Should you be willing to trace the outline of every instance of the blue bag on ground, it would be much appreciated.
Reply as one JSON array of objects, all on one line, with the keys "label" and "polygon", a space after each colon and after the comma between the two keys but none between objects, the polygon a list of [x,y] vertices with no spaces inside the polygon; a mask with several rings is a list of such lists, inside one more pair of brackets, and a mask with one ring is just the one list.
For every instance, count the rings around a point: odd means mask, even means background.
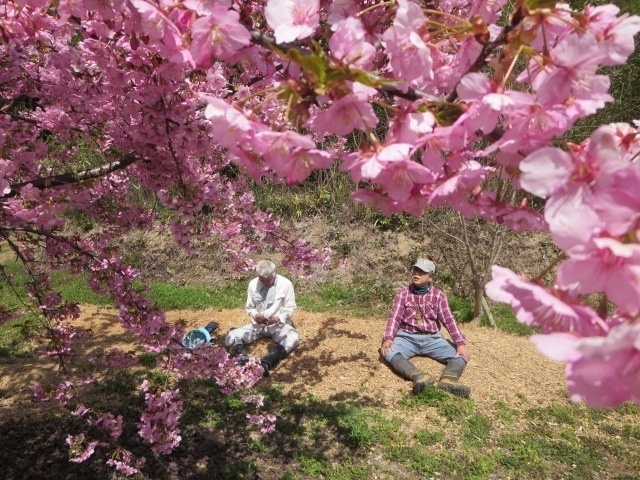
[{"label": "blue bag on ground", "polygon": [[204,327],[200,327],[190,331],[184,337],[182,341],[182,345],[186,348],[190,349],[194,349],[198,347],[203,344],[208,343],[212,340],[212,335],[214,331],[218,328],[218,322],[212,321]]}]

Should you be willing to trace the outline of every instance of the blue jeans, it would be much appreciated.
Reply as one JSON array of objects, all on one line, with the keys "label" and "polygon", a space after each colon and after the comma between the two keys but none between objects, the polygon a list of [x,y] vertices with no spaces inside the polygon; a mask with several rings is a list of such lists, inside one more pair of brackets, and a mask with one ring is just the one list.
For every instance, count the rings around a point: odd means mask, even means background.
[{"label": "blue jeans", "polygon": [[457,350],[454,343],[442,337],[441,333],[429,334],[422,334],[408,333],[399,329],[393,341],[393,350],[389,350],[385,358],[389,362],[398,352],[408,359],[418,355],[428,357],[445,365],[456,356]]}]

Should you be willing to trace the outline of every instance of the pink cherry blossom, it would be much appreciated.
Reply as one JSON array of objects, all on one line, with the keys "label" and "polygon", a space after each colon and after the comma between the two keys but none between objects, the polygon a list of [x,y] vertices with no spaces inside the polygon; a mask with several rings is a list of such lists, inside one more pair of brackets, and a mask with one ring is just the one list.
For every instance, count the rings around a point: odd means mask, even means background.
[{"label": "pink cherry blossom", "polygon": [[398,202],[392,200],[382,192],[378,191],[374,191],[359,189],[351,195],[351,198],[376,209],[386,216],[390,216],[395,213],[399,213],[404,210],[403,206]]},{"label": "pink cherry blossom", "polygon": [[349,17],[333,26],[334,33],[329,40],[329,46],[334,56],[346,64],[365,69],[369,67],[376,53],[376,48],[365,40],[365,32],[361,21],[353,17]]},{"label": "pink cherry blossom", "polygon": [[546,198],[565,186],[570,181],[572,173],[572,162],[570,154],[560,149],[553,147],[544,147],[528,155],[524,160],[520,162],[520,169],[522,173],[520,180],[520,185],[528,191],[542,197]]},{"label": "pink cherry blossom", "polygon": [[592,293],[602,291],[624,312],[635,314],[640,310],[640,244],[626,244],[612,238],[593,238],[594,247],[579,255],[575,255],[563,262],[558,269],[558,283],[576,289],[581,293]]},{"label": "pink cherry blossom", "polygon": [[592,77],[606,54],[599,47],[596,38],[591,34],[582,35],[572,34],[564,39],[552,49],[551,56],[555,66],[548,74],[542,70],[535,81],[538,88],[538,96],[543,104],[563,103],[572,93],[589,88],[589,83],[588,79]]},{"label": "pink cherry blossom", "polygon": [[132,453],[122,448],[118,448],[114,452],[109,460],[106,461],[107,465],[113,466],[115,470],[122,473],[126,477],[142,473],[140,469],[142,468],[146,461],[145,457],[140,458],[136,458]]},{"label": "pink cherry blossom", "polygon": [[293,152],[300,150],[310,150],[315,149],[316,145],[310,136],[306,135],[302,135],[292,131],[282,132],[264,131],[257,134],[253,140],[253,145],[255,149],[264,155],[268,163],[275,164],[281,161],[288,161]]},{"label": "pink cherry blossom", "polygon": [[129,0],[141,17],[142,23],[142,31],[147,34],[152,38],[159,41],[159,45],[163,47],[163,52],[171,56],[183,55],[184,60],[190,61],[191,57],[179,52],[183,50],[182,36],[180,32],[173,22],[158,8],[145,0]]},{"label": "pink cherry blossom", "polygon": [[[614,16],[618,13],[614,5],[593,6],[589,5],[584,10],[585,14],[591,22],[589,26],[595,26],[594,17],[598,19],[599,26],[598,33],[603,39],[601,47],[606,49],[607,54],[605,59],[603,59],[603,65],[618,65],[624,63],[629,56],[635,50],[635,45],[633,37],[640,31],[640,19],[636,16],[629,16],[627,13],[619,17]],[[609,14],[599,15],[599,13],[607,12]]]},{"label": "pink cherry blossom", "polygon": [[70,446],[70,461],[76,463],[80,463],[85,461],[95,452],[95,448],[98,443],[97,441],[87,441],[84,434],[80,434],[75,436],[67,435],[66,443]]},{"label": "pink cherry blossom", "polygon": [[338,135],[345,135],[350,133],[355,129],[365,130],[374,128],[377,124],[378,120],[372,107],[361,95],[356,95],[352,94],[343,97],[335,101],[325,110],[319,111],[311,121],[310,125],[316,131],[324,133],[330,133]]},{"label": "pink cherry blossom", "polygon": [[403,105],[397,110],[396,114],[389,123],[388,139],[401,143],[413,143],[418,142],[423,135],[432,131],[435,124],[435,118],[431,112],[427,112],[413,111],[415,105],[407,103]]},{"label": "pink cherry blossom", "polygon": [[123,419],[122,415],[115,416],[108,412],[101,415],[95,422],[96,425],[101,425],[108,432],[110,437],[112,441],[116,441],[122,434],[122,429]]},{"label": "pink cherry blossom", "polygon": [[431,182],[435,179],[433,173],[423,166],[408,157],[385,160],[384,155],[377,157],[385,163],[385,173],[383,177],[379,178],[375,178],[376,182],[385,188],[390,198],[395,201],[401,202],[405,202],[411,198],[414,186]]},{"label": "pink cherry blossom", "polygon": [[274,31],[275,40],[279,43],[284,43],[308,37],[314,33],[319,21],[319,0],[268,0],[264,11],[267,22]]},{"label": "pink cherry blossom", "polygon": [[485,180],[487,174],[487,170],[474,160],[463,162],[457,172],[453,173],[443,182],[438,185],[432,192],[429,197],[430,204],[435,205],[440,205],[447,201],[452,201],[453,197],[461,193],[466,197],[466,191],[473,189]]},{"label": "pink cherry blossom", "polygon": [[272,414],[262,415],[257,415],[247,414],[246,417],[254,424],[260,426],[260,433],[271,433],[275,431],[276,416]]},{"label": "pink cherry blossom", "polygon": [[318,169],[329,168],[332,164],[334,160],[329,153],[316,149],[307,149],[297,148],[292,151],[290,155],[284,157],[278,162],[272,164],[271,167],[280,177],[285,178],[288,184],[293,184],[306,180],[313,170]]},{"label": "pink cherry blossom", "polygon": [[191,54],[199,67],[208,68],[213,64],[214,57],[224,60],[232,58],[238,50],[249,45],[251,37],[246,28],[239,23],[239,13],[222,6],[214,6],[208,15],[195,21],[191,29],[192,38],[191,47]]},{"label": "pink cherry blossom", "polygon": [[[349,170],[355,182],[359,182],[364,179],[369,180],[376,178],[380,175],[384,168],[385,162],[402,161],[409,155],[411,148],[410,144],[393,144],[382,148],[378,151],[351,154],[345,157],[344,162],[341,166],[341,170]],[[381,153],[384,159],[379,158]]]},{"label": "pink cherry blossom", "polygon": [[603,229],[613,236],[621,237],[632,231],[635,225],[639,225],[640,215],[640,192],[637,187],[640,183],[640,164],[634,164],[623,170],[616,171],[613,175],[611,184],[605,188],[600,188],[593,194],[594,209],[603,224]]},{"label": "pink cherry blossom", "polygon": [[249,142],[251,138],[261,126],[250,120],[238,110],[234,108],[222,100],[211,96],[204,96],[203,98],[207,103],[204,114],[207,119],[212,123],[212,134],[216,137],[217,141],[221,146],[226,147],[242,146]]},{"label": "pink cherry blossom", "polygon": [[138,424],[140,436],[147,442],[153,444],[153,450],[163,454],[170,454],[178,445],[181,439],[178,424],[178,420],[182,412],[182,401],[175,401],[175,397],[179,394],[179,390],[166,390],[156,393],[152,391],[148,381],[145,380],[140,389],[145,393],[146,411],[142,414],[140,423]]},{"label": "pink cherry blossom", "polygon": [[433,79],[433,72],[431,54],[429,49],[416,30],[424,22],[424,16],[421,9],[415,4],[406,0],[399,0],[395,19],[391,27],[384,32],[382,40],[390,59],[390,69],[396,79],[406,79],[400,85],[405,90],[410,85],[424,87],[427,82]]},{"label": "pink cherry blossom", "polygon": [[567,332],[580,337],[605,335],[609,330],[608,324],[598,317],[595,312],[581,302],[578,297],[572,296],[569,292],[558,289],[550,289],[528,281],[505,268],[497,266],[492,266],[492,280],[484,287],[488,297],[495,301],[507,303],[511,305],[519,322],[532,326],[540,326],[542,333]]},{"label": "pink cherry blossom", "polygon": [[627,401],[640,403],[640,324],[623,323],[612,328],[607,336],[589,337],[580,339],[566,334],[556,333],[549,335],[534,335],[532,340],[542,352],[557,360],[567,362],[567,385],[571,394],[571,399],[576,402],[583,401],[589,406],[605,408],[616,407]]},{"label": "pink cherry blossom", "polygon": [[[110,2],[105,2],[98,0],[84,0],[83,3],[84,7],[88,10],[94,10],[98,12],[104,20],[113,20],[116,14],[120,13],[123,5],[125,3],[124,0],[114,0]],[[43,2],[44,5],[47,2]]]},{"label": "pink cherry blossom", "polygon": [[566,187],[561,194],[552,197],[547,201],[544,214],[555,243],[565,251],[579,253],[586,250],[592,238],[602,230],[602,222],[593,207],[593,199],[591,191],[582,185],[573,184]]},{"label": "pink cherry blossom", "polygon": [[[556,242],[565,250],[581,250],[599,231],[607,229],[607,225],[612,219],[605,214],[601,216],[595,207],[598,194],[606,190],[610,192],[611,186],[616,180],[619,172],[629,167],[628,161],[622,157],[619,142],[612,129],[608,127],[601,127],[584,144],[566,152],[556,148],[543,148],[527,156],[520,164],[521,175],[520,184],[527,190],[543,197],[551,197],[545,208],[545,217]],[[629,201],[633,203],[633,196]]]}]

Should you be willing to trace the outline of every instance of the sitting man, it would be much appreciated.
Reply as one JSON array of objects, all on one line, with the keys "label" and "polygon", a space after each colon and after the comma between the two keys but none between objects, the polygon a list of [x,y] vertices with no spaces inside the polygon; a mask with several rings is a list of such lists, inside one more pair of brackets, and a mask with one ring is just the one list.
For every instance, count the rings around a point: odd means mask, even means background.
[{"label": "sitting man", "polygon": [[256,266],[257,277],[249,282],[247,294],[246,311],[251,318],[251,323],[238,328],[231,329],[227,335],[225,341],[226,346],[232,347],[232,353],[240,356],[240,362],[248,360],[245,346],[263,337],[269,337],[278,343],[275,349],[260,360],[264,370],[264,376],[268,376],[270,371],[299,344],[299,334],[293,327],[291,318],[296,306],[293,284],[286,278],[275,273],[276,265],[268,260],[261,260]]},{"label": "sitting man", "polygon": [[[432,261],[425,259],[418,259],[412,266],[412,283],[398,292],[395,297],[382,341],[381,352],[393,369],[402,376],[413,381],[413,392],[418,393],[435,383],[435,379],[426,375],[410,362],[411,358],[417,355],[424,355],[446,365],[437,385],[439,389],[460,397],[469,397],[470,388],[457,382],[471,357],[465,337],[460,330],[448,304],[446,295],[432,285],[436,267]],[[440,334],[440,329],[444,325],[454,342],[447,340]]]}]

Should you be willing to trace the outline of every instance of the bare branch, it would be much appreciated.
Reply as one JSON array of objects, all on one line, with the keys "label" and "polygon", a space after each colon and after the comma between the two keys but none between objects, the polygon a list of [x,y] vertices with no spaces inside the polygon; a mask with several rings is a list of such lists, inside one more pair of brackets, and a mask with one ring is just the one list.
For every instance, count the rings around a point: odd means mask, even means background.
[{"label": "bare branch", "polygon": [[101,177],[110,173],[123,169],[137,161],[138,157],[132,153],[126,155],[119,160],[102,165],[92,169],[79,172],[74,172],[56,175],[51,177],[39,178],[11,185],[10,192],[0,197],[0,199],[12,198],[18,195],[21,188],[28,185],[41,189],[51,188],[59,186],[73,184],[92,179]]}]

